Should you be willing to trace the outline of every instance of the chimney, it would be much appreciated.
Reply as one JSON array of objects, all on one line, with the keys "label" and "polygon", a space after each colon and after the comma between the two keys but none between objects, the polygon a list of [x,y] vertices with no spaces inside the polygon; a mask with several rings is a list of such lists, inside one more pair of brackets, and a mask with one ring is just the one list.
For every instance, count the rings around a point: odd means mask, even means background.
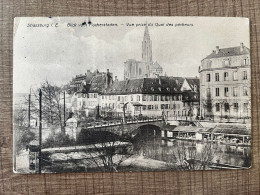
[{"label": "chimney", "polygon": [[145,78],[148,78],[148,74],[145,74]]},{"label": "chimney", "polygon": [[243,43],[244,42],[240,43],[240,51],[241,53],[244,49],[244,47]]},{"label": "chimney", "polygon": [[107,69],[107,73],[109,73],[109,69]]},{"label": "chimney", "polygon": [[91,71],[88,69],[87,72],[88,73]]},{"label": "chimney", "polygon": [[216,54],[220,53],[219,52],[219,46],[216,46]]},{"label": "chimney", "polygon": [[115,82],[119,81],[118,80],[117,76],[115,76]]}]

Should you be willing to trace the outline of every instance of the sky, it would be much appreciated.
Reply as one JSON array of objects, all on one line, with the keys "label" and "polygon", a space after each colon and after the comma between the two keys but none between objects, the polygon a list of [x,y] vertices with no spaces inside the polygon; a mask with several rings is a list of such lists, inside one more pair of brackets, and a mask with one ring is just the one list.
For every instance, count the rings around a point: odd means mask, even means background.
[{"label": "sky", "polygon": [[[93,71],[97,69],[104,72],[108,69],[121,80],[123,79],[124,63],[127,59],[134,59],[141,60],[142,54],[142,40],[146,23],[147,23],[152,43],[153,61],[157,61],[162,67],[168,76],[177,76],[190,77],[199,76],[198,69],[202,59],[211,53],[218,46],[222,48],[239,46],[242,41],[246,47],[250,48],[249,33],[249,20],[245,18],[209,17],[78,17],[32,18],[29,17],[25,18],[15,18],[14,31],[14,53],[13,86],[14,93],[28,93],[31,88],[36,88],[46,79],[52,83],[58,85],[66,84],[74,77],[79,74],[83,74],[89,70]],[[113,26],[97,26],[97,24],[113,24]],[[189,24],[189,26],[176,26],[176,24]],[[88,21],[91,21],[91,25],[88,25]]]}]

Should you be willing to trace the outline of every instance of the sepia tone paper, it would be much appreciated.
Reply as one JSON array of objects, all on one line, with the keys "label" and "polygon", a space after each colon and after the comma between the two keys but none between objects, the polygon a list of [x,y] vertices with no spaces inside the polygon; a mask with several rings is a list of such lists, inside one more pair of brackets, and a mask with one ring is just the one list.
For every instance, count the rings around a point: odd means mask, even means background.
[{"label": "sepia tone paper", "polygon": [[179,17],[58,17],[56,18],[16,18],[14,25],[14,79],[13,84],[14,102],[13,106],[14,152],[14,171],[18,173],[85,172],[151,171],[158,170],[200,170],[223,169],[242,169],[251,167],[251,108],[249,20],[245,18]]}]

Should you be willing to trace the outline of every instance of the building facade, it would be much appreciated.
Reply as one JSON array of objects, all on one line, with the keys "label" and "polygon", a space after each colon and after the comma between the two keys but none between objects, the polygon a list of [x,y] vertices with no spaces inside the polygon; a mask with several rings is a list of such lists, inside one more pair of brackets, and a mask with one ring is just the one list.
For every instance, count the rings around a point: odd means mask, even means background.
[{"label": "building facade", "polygon": [[250,70],[250,49],[245,46],[241,43],[238,47],[225,48],[221,49],[217,46],[215,50],[209,55],[201,61],[201,66],[199,67],[200,79],[200,115],[204,117],[227,118],[235,118],[237,119],[242,118],[251,117],[251,94],[250,90],[251,86],[250,83],[251,79]]},{"label": "building facade", "polygon": [[[158,77],[156,78],[147,78],[126,80],[120,81],[116,81],[108,88],[104,90],[100,96],[100,111],[102,116],[119,117],[119,118],[123,116],[125,111],[126,116],[138,117],[139,116],[155,117],[162,116],[176,118],[184,118],[190,116],[195,116],[191,110],[191,106],[193,109],[193,104],[190,104],[190,102],[194,102],[194,96],[189,96],[193,92],[187,91],[182,91],[180,90],[182,86],[177,84],[176,80],[172,78],[168,77]],[[194,113],[197,113],[199,107],[196,103],[196,109],[194,109]],[[183,99],[183,95],[185,96],[185,100]]]}]

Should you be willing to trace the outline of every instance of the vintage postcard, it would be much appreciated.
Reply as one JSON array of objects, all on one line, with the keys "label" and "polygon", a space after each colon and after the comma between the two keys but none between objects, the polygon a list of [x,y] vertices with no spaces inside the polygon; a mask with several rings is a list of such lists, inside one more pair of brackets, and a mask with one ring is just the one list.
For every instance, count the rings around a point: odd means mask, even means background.
[{"label": "vintage postcard", "polygon": [[251,88],[249,22],[248,18],[208,17],[23,17],[14,19],[13,94],[13,129],[14,141],[13,160],[15,173],[97,172],[188,170],[242,169],[251,168]]}]

